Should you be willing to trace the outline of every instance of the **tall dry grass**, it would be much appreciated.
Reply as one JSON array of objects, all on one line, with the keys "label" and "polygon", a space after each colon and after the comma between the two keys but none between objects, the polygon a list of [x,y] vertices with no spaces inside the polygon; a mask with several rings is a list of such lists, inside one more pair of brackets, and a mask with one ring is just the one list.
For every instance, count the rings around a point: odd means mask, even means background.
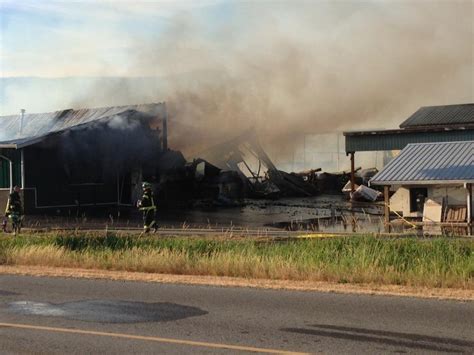
[{"label": "tall dry grass", "polygon": [[177,274],[227,276],[251,278],[325,281],[355,283],[369,283],[474,289],[474,240],[444,239],[421,240],[412,238],[402,239],[385,239],[363,236],[318,240],[269,241],[192,238],[139,238],[129,235],[99,235],[77,234],[66,235],[58,233],[54,235],[36,236],[24,235],[14,239],[4,239],[0,241],[0,263],[12,265],[36,265],[60,267],[70,267]]}]

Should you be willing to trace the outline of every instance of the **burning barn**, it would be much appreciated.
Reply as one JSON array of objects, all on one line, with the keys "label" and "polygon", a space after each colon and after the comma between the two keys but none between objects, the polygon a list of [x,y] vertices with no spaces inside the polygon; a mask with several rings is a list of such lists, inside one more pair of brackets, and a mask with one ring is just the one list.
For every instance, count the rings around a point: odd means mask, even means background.
[{"label": "burning barn", "polygon": [[139,196],[141,182],[145,179],[153,179],[156,172],[158,159],[167,149],[166,107],[164,103],[76,110],[70,109],[48,113],[15,115],[0,117],[0,206],[4,206],[9,193],[14,185],[22,187],[25,212],[29,213],[97,207],[112,207],[131,206]]}]

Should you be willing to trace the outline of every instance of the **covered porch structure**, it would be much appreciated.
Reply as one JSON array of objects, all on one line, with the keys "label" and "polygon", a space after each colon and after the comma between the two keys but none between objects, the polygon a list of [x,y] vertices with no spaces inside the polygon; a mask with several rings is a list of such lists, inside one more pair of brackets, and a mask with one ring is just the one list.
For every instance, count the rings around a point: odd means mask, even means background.
[{"label": "covered porch structure", "polygon": [[[462,142],[446,142],[410,144],[382,170],[371,179],[370,185],[383,186],[385,199],[385,222],[390,224],[390,215],[391,211],[404,218],[421,219],[423,223],[444,223],[471,226],[473,219],[473,199],[474,169],[474,140]],[[391,192],[395,193],[390,197]]]},{"label": "covered porch structure", "polygon": [[344,132],[345,140],[345,147],[346,155],[350,156],[351,164],[351,189],[354,190],[355,181],[356,152],[393,151],[399,151],[405,148],[408,144],[417,143],[451,142],[474,141],[474,103],[465,104],[421,107],[407,119],[399,125],[400,129],[359,131],[352,131]]}]

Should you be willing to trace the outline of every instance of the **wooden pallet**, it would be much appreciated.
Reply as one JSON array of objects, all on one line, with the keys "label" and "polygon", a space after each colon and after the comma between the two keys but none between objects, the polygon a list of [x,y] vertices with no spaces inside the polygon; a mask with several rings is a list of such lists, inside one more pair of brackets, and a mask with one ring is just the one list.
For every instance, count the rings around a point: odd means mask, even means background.
[{"label": "wooden pallet", "polygon": [[462,205],[457,206],[451,205],[447,207],[445,221],[446,222],[465,222],[467,219],[467,207]]}]

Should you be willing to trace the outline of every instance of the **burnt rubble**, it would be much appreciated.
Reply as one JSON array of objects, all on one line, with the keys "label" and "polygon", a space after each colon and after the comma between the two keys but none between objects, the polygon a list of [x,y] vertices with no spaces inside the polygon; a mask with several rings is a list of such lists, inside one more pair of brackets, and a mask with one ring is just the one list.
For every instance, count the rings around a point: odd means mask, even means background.
[{"label": "burnt rubble", "polygon": [[[256,134],[252,131],[209,149],[201,154],[202,157],[187,163],[181,152],[169,151],[164,153],[158,164],[159,175],[156,180],[158,193],[162,201],[208,200],[213,206],[232,206],[239,205],[243,199],[274,199],[292,197],[311,197],[322,193],[341,194],[350,179],[350,173],[346,172],[332,173],[322,172],[320,168],[294,173],[290,173],[278,170],[259,143]],[[363,170],[359,168],[356,173],[356,180],[357,186],[366,184],[372,175],[376,173],[376,169],[367,169]],[[359,199],[364,199],[364,195],[359,194]]]}]

